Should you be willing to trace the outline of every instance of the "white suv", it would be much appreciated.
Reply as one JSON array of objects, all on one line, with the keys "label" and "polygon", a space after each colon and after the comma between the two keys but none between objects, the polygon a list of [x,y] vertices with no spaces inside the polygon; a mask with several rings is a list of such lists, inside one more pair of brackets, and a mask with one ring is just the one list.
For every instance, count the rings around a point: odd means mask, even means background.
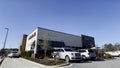
[{"label": "white suv", "polygon": [[81,55],[83,60],[91,59],[95,59],[96,58],[96,54],[94,50],[88,49],[81,49],[77,51],[80,52]]},{"label": "white suv", "polygon": [[79,52],[77,52],[70,48],[53,48],[56,50],[52,53],[53,57],[60,59],[66,60],[68,62],[72,60],[81,60],[81,56]]}]

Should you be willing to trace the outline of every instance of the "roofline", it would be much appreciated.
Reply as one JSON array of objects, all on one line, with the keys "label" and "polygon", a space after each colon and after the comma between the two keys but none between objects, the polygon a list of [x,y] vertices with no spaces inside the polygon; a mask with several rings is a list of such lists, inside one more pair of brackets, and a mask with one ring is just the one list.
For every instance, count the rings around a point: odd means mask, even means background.
[{"label": "roofline", "polygon": [[50,31],[52,31],[64,34],[70,35],[78,37],[81,37],[76,35],[66,33],[53,30],[44,28],[38,27],[36,28],[38,29],[42,29]]}]

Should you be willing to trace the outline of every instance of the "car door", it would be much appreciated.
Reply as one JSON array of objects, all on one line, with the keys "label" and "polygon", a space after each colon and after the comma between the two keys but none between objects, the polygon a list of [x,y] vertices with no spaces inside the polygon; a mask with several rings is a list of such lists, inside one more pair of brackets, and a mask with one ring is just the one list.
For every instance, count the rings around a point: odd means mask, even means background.
[{"label": "car door", "polygon": [[64,59],[65,54],[63,49],[59,49],[59,57],[62,59]]}]

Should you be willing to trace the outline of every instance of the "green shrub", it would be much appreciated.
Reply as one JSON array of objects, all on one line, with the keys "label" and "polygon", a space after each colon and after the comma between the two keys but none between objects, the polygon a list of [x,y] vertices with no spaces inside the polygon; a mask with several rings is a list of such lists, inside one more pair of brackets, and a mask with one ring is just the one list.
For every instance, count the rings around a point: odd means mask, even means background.
[{"label": "green shrub", "polygon": [[65,63],[65,61],[63,60],[56,59],[58,60],[55,61],[56,65],[57,65]]},{"label": "green shrub", "polygon": [[112,59],[113,57],[109,54],[104,54],[104,59]]},{"label": "green shrub", "polygon": [[25,51],[21,53],[21,57],[28,58],[32,57],[31,56],[31,51]]},{"label": "green shrub", "polygon": [[49,59],[47,56],[42,59],[47,62]]}]

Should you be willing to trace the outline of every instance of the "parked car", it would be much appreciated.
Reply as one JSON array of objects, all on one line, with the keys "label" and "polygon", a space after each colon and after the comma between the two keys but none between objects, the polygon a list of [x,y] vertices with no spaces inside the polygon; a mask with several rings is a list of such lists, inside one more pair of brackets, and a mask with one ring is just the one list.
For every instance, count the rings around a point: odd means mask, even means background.
[{"label": "parked car", "polygon": [[120,52],[118,51],[108,51],[110,52],[105,52],[105,53],[110,55],[114,57],[120,57]]},{"label": "parked car", "polygon": [[120,57],[120,50],[115,51],[118,53],[118,57]]},{"label": "parked car", "polygon": [[96,52],[94,50],[90,49],[79,49],[78,52],[80,52],[82,59],[82,60],[95,59],[96,59]]},{"label": "parked car", "polygon": [[14,51],[12,52],[9,54],[8,53],[8,57],[12,58],[16,57],[17,59],[19,56],[18,52]]},{"label": "parked car", "polygon": [[52,55],[54,58],[66,60],[68,62],[74,60],[81,60],[81,56],[80,53],[75,51],[71,48],[54,48],[54,53],[53,51]]}]

